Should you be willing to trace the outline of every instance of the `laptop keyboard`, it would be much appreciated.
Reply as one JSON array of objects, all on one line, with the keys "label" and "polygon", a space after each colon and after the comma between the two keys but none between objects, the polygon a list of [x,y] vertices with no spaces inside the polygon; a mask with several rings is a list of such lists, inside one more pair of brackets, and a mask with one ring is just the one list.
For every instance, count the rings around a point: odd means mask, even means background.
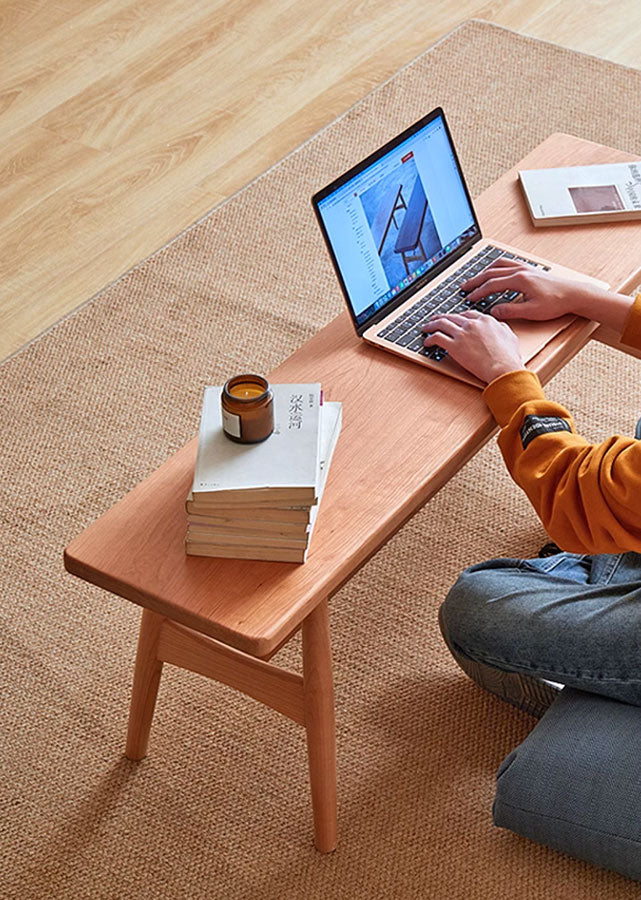
[{"label": "laptop keyboard", "polygon": [[547,271],[550,267],[499,248],[488,245],[437,286],[380,331],[377,335],[392,343],[437,361],[447,357],[447,351],[435,345],[423,346],[426,335],[420,328],[436,315],[446,313],[457,313],[469,309],[475,309],[486,314],[495,306],[501,303],[512,302],[520,293],[516,291],[508,291],[489,295],[476,302],[470,302],[460,288],[462,283],[480,272],[500,257],[517,260]]}]

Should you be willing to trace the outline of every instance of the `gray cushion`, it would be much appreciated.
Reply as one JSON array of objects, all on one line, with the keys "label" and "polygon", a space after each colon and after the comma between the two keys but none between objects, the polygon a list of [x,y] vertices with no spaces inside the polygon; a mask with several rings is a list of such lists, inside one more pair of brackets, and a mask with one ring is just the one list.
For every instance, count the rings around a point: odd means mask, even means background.
[{"label": "gray cushion", "polygon": [[641,881],[641,708],[566,687],[525,740],[502,763],[497,774],[497,790],[493,811],[495,824],[574,856],[613,870]]}]

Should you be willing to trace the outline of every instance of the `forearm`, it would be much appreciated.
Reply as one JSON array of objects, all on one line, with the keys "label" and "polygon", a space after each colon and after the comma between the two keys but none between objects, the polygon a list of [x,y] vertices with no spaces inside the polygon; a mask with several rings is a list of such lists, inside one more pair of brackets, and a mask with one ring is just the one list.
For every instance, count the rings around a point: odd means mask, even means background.
[{"label": "forearm", "polygon": [[602,324],[612,329],[618,334],[622,334],[635,302],[634,297],[605,290],[596,286],[586,286],[582,285],[580,290],[577,290],[569,300],[569,311]]},{"label": "forearm", "polygon": [[582,553],[615,553],[641,550],[641,533],[636,506],[639,486],[638,466],[641,455],[639,441],[617,435],[599,444],[590,444],[574,432],[558,431],[539,435],[524,452],[520,437],[504,432],[500,441],[501,451],[515,481],[525,491],[547,532],[562,549]]},{"label": "forearm", "polygon": [[623,341],[636,347],[641,339],[641,302],[627,295],[607,290],[591,283],[558,277],[550,273],[535,270],[526,265],[499,259],[494,264],[463,284],[462,289],[466,291],[470,302],[474,304],[488,294],[515,290],[522,298],[514,303],[497,304],[492,310],[492,316],[502,321],[521,319],[532,320],[544,320],[556,318],[568,313],[582,316],[604,325],[621,335]]},{"label": "forearm", "polygon": [[641,443],[631,438],[613,437],[600,444],[590,444],[576,434],[569,412],[563,407],[547,399],[535,375],[527,370],[507,374],[491,383],[483,394],[501,429],[499,444],[506,464],[513,478],[526,493],[548,533],[563,549],[591,553],[610,553],[628,550],[641,551],[641,531],[638,514],[638,498],[641,494]]}]

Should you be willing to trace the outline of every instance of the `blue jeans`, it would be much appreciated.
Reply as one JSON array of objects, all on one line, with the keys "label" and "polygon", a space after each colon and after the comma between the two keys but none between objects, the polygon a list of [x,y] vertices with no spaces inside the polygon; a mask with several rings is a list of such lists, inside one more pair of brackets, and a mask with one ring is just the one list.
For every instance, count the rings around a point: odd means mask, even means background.
[{"label": "blue jeans", "polygon": [[447,639],[458,654],[501,670],[515,672],[577,688],[641,706],[641,555],[636,553],[586,556],[562,552],[550,557],[531,559],[502,558],[471,566],[463,572],[450,591],[442,607],[442,623]]}]

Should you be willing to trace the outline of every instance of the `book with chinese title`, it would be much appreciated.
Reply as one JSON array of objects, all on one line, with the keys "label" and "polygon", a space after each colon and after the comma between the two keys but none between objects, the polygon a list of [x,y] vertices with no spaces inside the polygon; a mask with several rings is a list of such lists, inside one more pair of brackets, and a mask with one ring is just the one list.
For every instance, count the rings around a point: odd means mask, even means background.
[{"label": "book with chinese title", "polygon": [[230,441],[223,431],[220,398],[222,387],[207,387],[204,394],[194,479],[191,493],[194,501],[223,506],[278,502],[282,504],[287,501],[292,505],[309,505],[317,502],[321,401],[321,388],[319,383],[272,385],[274,400],[274,432],[266,441],[254,444],[241,444]]},{"label": "book with chinese title", "polygon": [[[220,388],[207,388],[203,405],[198,451],[193,487],[186,501],[187,517],[186,552],[190,555],[305,562],[330,462],[341,429],[342,405],[336,402],[321,402],[320,384],[273,385],[275,412],[275,432],[261,444],[243,445],[232,442],[222,434],[222,423],[220,415]],[[225,445],[215,439],[220,432]],[[204,439],[205,450],[201,453],[201,443]]]}]

